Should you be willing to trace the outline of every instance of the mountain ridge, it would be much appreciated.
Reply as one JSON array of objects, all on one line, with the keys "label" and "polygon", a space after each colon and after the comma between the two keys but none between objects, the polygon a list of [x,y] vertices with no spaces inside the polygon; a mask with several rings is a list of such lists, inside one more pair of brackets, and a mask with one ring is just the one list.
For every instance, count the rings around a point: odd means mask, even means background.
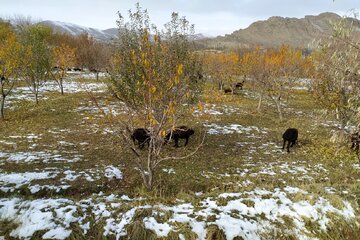
[{"label": "mountain ridge", "polygon": [[[308,48],[310,43],[314,40],[331,35],[332,31],[331,22],[340,21],[341,17],[335,13],[329,12],[325,12],[317,15],[306,15],[302,18],[274,16],[267,19],[254,22],[246,28],[233,31],[232,33],[221,36],[211,38],[199,33],[196,34],[191,38],[196,41],[199,46],[205,48],[247,48],[255,46],[261,46],[266,48],[273,47],[277,47],[282,44],[286,44],[293,47]],[[118,37],[118,28],[111,28],[103,30],[89,27],[85,27],[71,23],[67,23],[59,21],[51,21],[47,20],[40,23],[52,27],[56,32],[67,33],[73,35],[77,35],[86,32],[97,40],[101,41],[108,42]],[[360,33],[360,20],[353,18],[346,18],[353,23]]]},{"label": "mountain ridge", "polygon": [[[212,48],[239,48],[246,47],[261,46],[266,48],[271,47],[277,47],[282,44],[286,44],[294,47],[307,48],[312,41],[332,34],[332,29],[331,22],[335,22],[342,19],[339,15],[329,12],[325,12],[318,15],[307,15],[301,18],[273,16],[265,20],[257,21],[252,23],[246,28],[237,30],[230,34],[226,34],[225,36],[219,36],[215,38],[202,41],[201,45]],[[360,21],[353,18],[347,18],[348,21],[352,21],[360,32]]]}]

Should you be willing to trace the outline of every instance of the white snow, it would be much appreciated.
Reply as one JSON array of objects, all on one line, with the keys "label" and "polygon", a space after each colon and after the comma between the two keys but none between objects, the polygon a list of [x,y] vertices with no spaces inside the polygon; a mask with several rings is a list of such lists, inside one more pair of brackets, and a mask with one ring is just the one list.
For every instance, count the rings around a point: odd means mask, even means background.
[{"label": "white snow", "polygon": [[[328,213],[336,214],[346,220],[351,220],[355,218],[355,211],[349,202],[343,201],[343,207],[337,209],[327,200],[320,197],[310,202],[306,200],[295,201],[289,198],[289,194],[301,193],[305,195],[304,199],[308,199],[311,194],[296,187],[288,186],[283,189],[277,188],[271,191],[264,189],[256,189],[252,191],[223,193],[217,196],[200,199],[195,208],[192,203],[181,203],[173,206],[159,205],[143,205],[139,203],[131,205],[133,201],[126,196],[103,196],[99,195],[77,202],[66,199],[47,199],[25,200],[17,198],[6,198],[0,199],[0,220],[4,220],[17,222],[18,226],[10,232],[11,237],[24,238],[30,238],[36,231],[47,230],[43,237],[64,239],[71,234],[71,223],[78,222],[84,233],[89,230],[89,213],[94,216],[96,221],[104,221],[104,236],[113,235],[117,238],[126,235],[126,226],[131,223],[137,209],[157,209],[143,219],[145,227],[153,231],[160,237],[166,237],[170,231],[177,231],[178,223],[188,223],[192,231],[198,235],[198,239],[205,239],[207,226],[215,224],[224,231],[228,240],[238,236],[247,239],[261,239],[268,230],[277,227],[277,223],[281,223],[284,215],[293,220],[294,227],[287,226],[286,232],[293,234],[298,239],[307,239],[310,233],[306,228],[305,221],[310,220],[318,223],[322,231],[326,231],[327,227],[333,222]],[[168,221],[160,223],[156,220],[156,216],[163,216],[166,212],[170,213]],[[117,208],[126,203],[129,210],[120,213]],[[219,198],[229,200],[224,204],[218,205]],[[210,216],[214,216],[213,221],[204,221]],[[198,220],[200,216],[203,220]]]},{"label": "white snow", "polygon": [[154,217],[147,217],[143,219],[144,224],[146,228],[152,230],[160,237],[166,237],[172,229],[168,223],[158,223],[155,219]]},{"label": "white snow", "polygon": [[109,178],[110,179],[114,178],[117,179],[122,179],[123,177],[123,173],[122,175],[121,169],[120,171],[117,167],[111,166],[107,166],[105,170],[105,177]]},{"label": "white snow", "polygon": [[163,170],[162,168],[162,171],[167,173],[170,174],[175,174],[175,170],[172,168],[168,169],[164,168]]},{"label": "white snow", "polygon": [[267,133],[266,129],[261,129],[255,126],[246,126],[246,127],[239,124],[231,124],[227,126],[221,126],[217,124],[213,123],[214,124],[205,124],[204,126],[208,128],[208,134],[212,134],[210,135],[217,134],[231,134],[238,133],[242,134],[243,133],[248,134],[253,133],[253,132],[266,134]]},{"label": "white snow", "polygon": [[35,152],[37,151],[32,151],[28,152],[22,152],[8,153],[2,152],[0,155],[0,162],[5,161],[7,161],[19,163],[31,163],[35,161],[39,161],[45,163],[54,161],[75,162],[81,160],[82,156],[83,155],[74,154],[71,159],[64,157],[61,155],[56,153],[41,151]]},{"label": "white snow", "polygon": [[17,189],[26,184],[30,184],[32,180],[42,180],[46,179],[55,178],[58,174],[58,172],[49,172],[43,171],[45,172],[34,172],[14,173],[0,173],[0,183],[1,185],[0,190],[5,191],[5,192],[12,191],[15,189]]}]

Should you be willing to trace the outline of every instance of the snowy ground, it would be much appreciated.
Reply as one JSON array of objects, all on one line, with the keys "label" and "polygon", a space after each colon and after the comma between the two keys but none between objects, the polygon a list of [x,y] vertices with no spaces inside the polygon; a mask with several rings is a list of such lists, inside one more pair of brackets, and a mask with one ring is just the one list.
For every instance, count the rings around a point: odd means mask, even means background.
[{"label": "snowy ground", "polygon": [[[206,128],[208,134],[207,141],[213,141],[217,138],[226,139],[215,142],[224,159],[229,156],[237,164],[219,169],[211,166],[205,166],[197,173],[197,178],[204,182],[213,181],[219,184],[208,192],[194,192],[190,197],[156,203],[151,199],[142,197],[132,198],[125,195],[105,194],[100,191],[75,198],[65,193],[77,190],[80,185],[101,188],[110,181],[119,182],[127,178],[123,166],[115,161],[104,163],[101,158],[92,163],[83,153],[88,148],[100,148],[103,146],[92,146],[89,138],[78,141],[67,139],[72,134],[77,137],[76,129],[53,126],[40,135],[36,133],[0,135],[0,168],[0,188],[0,221],[15,223],[5,232],[12,238],[30,239],[41,231],[40,237],[47,239],[66,239],[80,230],[83,235],[88,234],[95,225],[101,228],[104,236],[114,236],[118,239],[127,234],[127,227],[137,220],[140,211],[144,216],[140,219],[146,229],[153,231],[158,237],[166,237],[174,233],[181,239],[186,239],[186,230],[196,234],[196,239],[205,239],[209,227],[215,225],[224,232],[227,240],[238,236],[244,239],[262,239],[269,233],[282,226],[285,234],[300,239],[317,239],[317,233],[308,225],[316,225],[319,232],[324,231],[335,224],[334,219],[341,219],[345,221],[358,221],[359,207],[342,196],[357,197],[347,189],[331,184],[331,170],[327,164],[315,162],[309,162],[303,158],[306,154],[300,147],[295,150],[300,155],[290,155],[281,149],[279,142],[271,138],[272,129],[258,126],[254,124],[245,125],[231,119],[225,123],[221,122],[219,117],[233,117],[237,119],[245,113],[241,108],[223,104],[206,104],[204,112],[194,111],[194,118],[205,115],[211,116],[206,124],[199,124]],[[94,122],[85,126],[90,116],[101,120],[101,111],[115,115],[124,113],[123,106],[100,103],[100,109],[86,99],[70,112],[80,114],[79,129],[83,124],[88,138],[99,132],[104,136],[112,131]],[[106,90],[106,85],[99,83],[88,83],[82,86],[75,82],[65,82],[65,92],[74,94],[87,90],[101,93]],[[169,179],[181,177],[182,166],[178,169],[176,165],[160,167],[159,172]],[[32,98],[25,88],[17,88],[11,101]],[[322,195],[309,190],[308,184],[320,183]],[[55,82],[46,85],[44,91],[59,91]],[[353,174],[360,172],[360,164],[353,162],[350,167]],[[54,139],[52,143],[42,142],[46,134],[50,134]],[[250,91],[243,91],[246,97],[254,97]],[[328,128],[332,123],[328,122],[320,127]],[[0,240],[5,238],[4,233],[0,230]],[[297,111],[298,115],[307,116],[304,112]],[[230,186],[232,191],[225,191],[225,186]],[[236,139],[227,143],[226,138]],[[11,166],[8,170],[4,170],[6,166]]]},{"label": "snowy ground", "polygon": [[[63,87],[64,93],[92,92],[94,93],[99,92],[105,92],[107,89],[107,85],[101,82],[97,83],[90,82],[86,82],[86,80],[81,81],[65,80],[63,83]],[[18,87],[13,89],[13,90],[6,100],[6,104],[12,105],[13,102],[26,101],[35,101],[34,95],[29,87]],[[47,99],[46,93],[51,92],[60,92],[60,88],[57,82],[53,81],[54,80],[49,80],[42,85],[39,90],[39,98],[43,100]],[[89,75],[84,77],[89,78]]]},{"label": "snowy ground", "polygon": [[[299,239],[312,239],[312,235],[305,225],[306,219],[319,224],[320,231],[326,231],[327,227],[334,223],[328,216],[329,212],[347,220],[355,219],[355,211],[348,201],[343,201],[340,208],[334,207],[327,199],[320,197],[311,201],[297,201],[292,199],[294,195],[300,194],[305,196],[309,193],[295,187],[287,186],[282,189],[277,188],[271,191],[263,189],[255,189],[254,191],[234,193],[225,193],[212,197],[204,197],[198,196],[198,201],[194,204],[179,200],[176,204],[170,206],[166,205],[149,205],[140,200],[132,199],[126,196],[117,197],[113,195],[103,196],[101,193],[90,198],[77,201],[61,198],[54,199],[50,198],[45,199],[25,200],[17,197],[0,199],[0,219],[15,222],[19,225],[10,232],[10,236],[18,238],[30,238],[37,231],[45,231],[41,238],[65,239],[70,236],[71,232],[70,224],[77,223],[85,235],[89,231],[91,219],[105,222],[104,229],[104,236],[115,235],[117,239],[127,234],[126,226],[132,222],[137,211],[143,209],[150,209],[150,213],[142,220],[146,229],[152,230],[160,237],[166,237],[171,231],[178,232],[180,239],[184,239],[180,225],[187,223],[191,230],[201,239],[206,239],[206,228],[211,225],[216,225],[223,230],[228,240],[238,236],[247,239],[261,239],[262,235],[274,228],[278,222],[284,223],[286,218],[293,220],[293,226],[287,230]],[[118,207],[125,207],[130,210],[123,212],[117,211]]]}]

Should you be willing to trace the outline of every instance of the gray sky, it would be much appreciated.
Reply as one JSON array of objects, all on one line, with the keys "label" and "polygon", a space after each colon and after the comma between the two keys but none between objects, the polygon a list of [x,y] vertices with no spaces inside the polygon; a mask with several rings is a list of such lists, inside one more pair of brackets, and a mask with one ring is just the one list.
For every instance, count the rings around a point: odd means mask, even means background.
[{"label": "gray sky", "polygon": [[[241,28],[245,28],[254,21],[261,20],[265,20],[272,16],[295,17],[303,17],[306,15],[316,15],[322,12],[334,12],[340,15],[347,14],[351,9],[355,9],[356,13],[360,11],[360,0],[322,0],[222,0],[218,1],[212,0],[139,0],[141,7],[148,9],[152,22],[156,24],[159,28],[169,20],[172,12],[178,12],[194,24],[196,32],[214,36],[230,33]],[[137,1],[127,0],[0,0],[0,17],[8,18],[17,15],[30,16],[36,20],[54,20],[73,23],[83,26],[104,29],[116,27],[116,12],[120,11],[124,17],[127,15],[127,10],[134,7]]]}]

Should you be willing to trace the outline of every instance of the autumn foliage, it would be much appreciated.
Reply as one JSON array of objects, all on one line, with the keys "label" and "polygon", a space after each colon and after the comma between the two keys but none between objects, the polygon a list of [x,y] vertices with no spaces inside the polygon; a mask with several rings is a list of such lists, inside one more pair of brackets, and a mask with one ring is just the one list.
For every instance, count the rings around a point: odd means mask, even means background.
[{"label": "autumn foliage", "polygon": [[[166,26],[166,31],[162,35],[156,28],[151,27],[146,10],[144,11],[137,5],[136,11],[129,14],[130,21],[125,23],[121,15],[118,22],[120,33],[118,47],[112,59],[110,71],[112,84],[111,89],[114,95],[125,104],[128,115],[128,120],[121,123],[122,128],[121,133],[125,141],[135,155],[133,160],[140,172],[146,187],[150,189],[153,185],[155,169],[162,161],[179,158],[179,156],[163,156],[164,139],[167,129],[173,128],[178,123],[181,110],[185,108],[185,104],[191,104],[198,98],[201,92],[201,63],[198,56],[194,52],[188,39],[192,29],[187,20],[179,17],[175,12],[172,16],[172,20]],[[143,127],[149,130],[150,137],[149,148],[146,153],[138,149],[132,142],[130,138],[132,130],[138,127]]]},{"label": "autumn foliage", "polygon": [[67,70],[75,65],[76,57],[76,49],[64,44],[59,45],[61,46],[57,46],[53,48],[53,56],[54,66],[56,66],[56,70],[54,74],[54,78],[57,82],[60,88],[62,94],[64,93],[63,88],[63,82],[67,74]]},{"label": "autumn foliage", "polygon": [[239,55],[234,52],[209,52],[204,54],[204,63],[206,67],[207,74],[211,76],[211,80],[217,84],[219,90],[223,90],[224,86],[225,85],[229,86],[233,92],[234,84],[236,81],[236,77],[239,73]]}]

